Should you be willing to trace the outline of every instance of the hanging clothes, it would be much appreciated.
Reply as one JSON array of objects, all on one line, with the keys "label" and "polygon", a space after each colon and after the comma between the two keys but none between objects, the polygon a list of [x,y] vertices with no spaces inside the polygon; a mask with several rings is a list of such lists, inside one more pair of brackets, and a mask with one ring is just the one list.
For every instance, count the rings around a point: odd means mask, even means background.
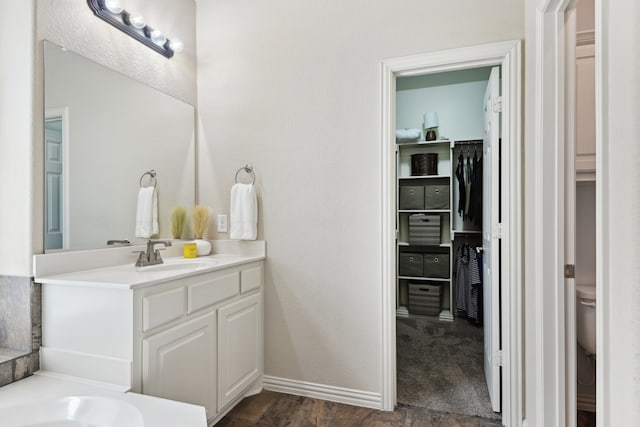
[{"label": "hanging clothes", "polygon": [[464,177],[464,159],[463,155],[462,148],[458,157],[458,161],[455,173],[458,183],[459,194],[458,205],[457,213],[461,215],[464,219],[464,209],[466,202],[465,180]]},{"label": "hanging clothes", "polygon": [[466,198],[464,214],[464,219],[468,219],[469,210],[470,206],[471,192],[471,176],[473,172],[470,158],[467,152],[467,155],[465,169],[465,191],[467,196]]},{"label": "hanging clothes", "polygon": [[456,256],[456,307],[459,313],[467,317],[476,323],[481,323],[482,319],[482,265],[478,258],[478,251],[465,243],[459,247]]},{"label": "hanging clothes", "polygon": [[469,281],[469,246],[466,244],[462,244],[459,248],[456,255],[456,307],[458,311],[466,314],[468,307]]},{"label": "hanging clothes", "polygon": [[482,205],[483,181],[483,166],[482,157],[478,158],[477,156],[474,156],[474,169],[475,183],[472,184],[473,190],[473,196],[475,208],[474,209],[474,224],[478,226],[482,226],[482,217],[483,209]]},{"label": "hanging clothes", "polygon": [[476,248],[472,248],[469,252],[469,308],[467,312],[468,317],[478,323],[480,321],[479,317],[480,307],[482,302],[479,298],[479,295],[482,283],[482,267],[478,262],[477,256],[478,252]]},{"label": "hanging clothes", "polygon": [[469,212],[466,214],[471,222],[477,213],[476,211],[477,207],[476,199],[477,195],[478,177],[477,164],[478,166],[478,152],[475,150],[473,150],[473,159],[471,169],[471,195],[469,198]]}]

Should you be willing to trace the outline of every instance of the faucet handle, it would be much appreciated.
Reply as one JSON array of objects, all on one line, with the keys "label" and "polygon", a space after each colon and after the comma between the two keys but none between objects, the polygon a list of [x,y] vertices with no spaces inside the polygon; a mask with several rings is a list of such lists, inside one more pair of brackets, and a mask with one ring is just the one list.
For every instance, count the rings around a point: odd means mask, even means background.
[{"label": "faucet handle", "polygon": [[132,253],[137,253],[139,254],[135,265],[138,266],[144,266],[147,259],[146,251],[132,251]]}]

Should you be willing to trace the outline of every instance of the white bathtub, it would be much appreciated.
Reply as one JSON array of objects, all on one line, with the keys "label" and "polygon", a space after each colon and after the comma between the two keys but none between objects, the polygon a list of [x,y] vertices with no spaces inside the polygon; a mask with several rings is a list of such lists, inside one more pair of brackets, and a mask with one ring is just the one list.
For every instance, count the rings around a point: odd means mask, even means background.
[{"label": "white bathtub", "polygon": [[125,401],[107,397],[97,396],[68,396],[60,398],[35,401],[0,409],[0,419],[3,427],[70,427],[74,426],[83,427],[145,427],[141,412],[133,405]]},{"label": "white bathtub", "polygon": [[130,392],[126,393],[112,385],[83,381],[40,371],[35,375],[0,388],[0,427],[178,427],[207,427],[205,410],[203,407]]}]

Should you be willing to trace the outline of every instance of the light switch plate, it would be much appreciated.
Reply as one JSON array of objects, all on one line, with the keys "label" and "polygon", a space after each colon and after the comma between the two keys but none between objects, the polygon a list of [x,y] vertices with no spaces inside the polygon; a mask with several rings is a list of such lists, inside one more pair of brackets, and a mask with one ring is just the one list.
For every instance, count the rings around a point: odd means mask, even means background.
[{"label": "light switch plate", "polygon": [[226,214],[218,214],[217,219],[217,231],[220,232],[227,232],[228,230],[228,218]]}]

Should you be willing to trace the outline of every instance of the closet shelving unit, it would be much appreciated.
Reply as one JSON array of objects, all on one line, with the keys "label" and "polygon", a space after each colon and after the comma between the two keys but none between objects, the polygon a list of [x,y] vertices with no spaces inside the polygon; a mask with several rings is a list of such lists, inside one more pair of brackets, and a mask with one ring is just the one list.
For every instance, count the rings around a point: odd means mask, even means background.
[{"label": "closet shelving unit", "polygon": [[[401,252],[435,252],[449,255],[449,272],[451,272],[451,214],[451,198],[449,194],[449,209],[400,209],[400,201],[398,196],[397,207],[397,248],[396,252],[398,264]],[[452,177],[451,140],[423,141],[397,144],[397,192],[400,193],[400,188],[405,185],[414,186],[424,186],[430,183],[448,184],[450,189],[452,184]],[[451,309],[451,274],[448,278],[434,277],[430,276],[428,270],[421,276],[408,276],[397,274],[397,315],[406,317],[410,314],[408,308],[408,290],[409,282],[416,283],[437,284],[442,287],[442,302],[440,309],[439,318],[443,320],[453,320]],[[440,216],[440,243],[436,245],[417,245],[409,243],[409,217],[413,214],[436,214]],[[433,175],[411,176],[411,154],[438,153],[438,174]]]},{"label": "closet shelving unit", "polygon": [[[397,167],[396,171],[397,209],[396,219],[397,235],[396,257],[398,272],[396,284],[397,305],[397,316],[404,317],[411,315],[408,308],[408,283],[419,283],[439,284],[442,288],[442,301],[438,318],[445,321],[453,321],[455,309],[454,300],[454,271],[456,250],[463,239],[482,240],[482,229],[459,217],[456,211],[458,200],[457,182],[455,178],[455,168],[459,151],[465,147],[472,147],[482,155],[482,140],[471,140],[457,141],[442,138],[442,140],[399,143],[396,146]],[[449,209],[400,209],[400,188],[405,185],[422,186],[431,183],[449,184]],[[404,252],[435,252],[449,255],[449,278],[432,277],[426,269],[422,276],[408,276],[399,274],[400,256]],[[426,246],[409,244],[409,215],[417,213],[440,215],[440,244]],[[411,154],[438,153],[438,175],[411,176]]]}]

